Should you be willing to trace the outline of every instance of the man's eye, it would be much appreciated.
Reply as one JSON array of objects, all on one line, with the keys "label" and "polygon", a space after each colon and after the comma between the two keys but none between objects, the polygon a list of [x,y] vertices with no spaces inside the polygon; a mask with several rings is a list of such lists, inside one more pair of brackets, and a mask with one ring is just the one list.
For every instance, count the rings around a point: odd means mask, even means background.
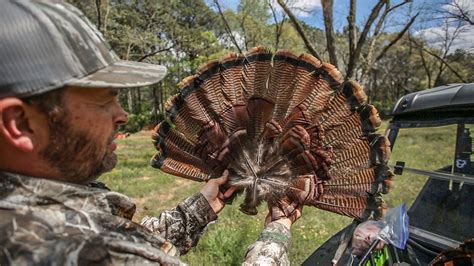
[{"label": "man's eye", "polygon": [[100,103],[99,104],[100,107],[107,107],[117,102],[118,102],[118,97],[117,99],[115,98],[108,100],[104,102]]},{"label": "man's eye", "polygon": [[108,102],[98,104],[100,108],[101,107],[104,108],[108,106],[111,102],[112,101],[108,101]]}]

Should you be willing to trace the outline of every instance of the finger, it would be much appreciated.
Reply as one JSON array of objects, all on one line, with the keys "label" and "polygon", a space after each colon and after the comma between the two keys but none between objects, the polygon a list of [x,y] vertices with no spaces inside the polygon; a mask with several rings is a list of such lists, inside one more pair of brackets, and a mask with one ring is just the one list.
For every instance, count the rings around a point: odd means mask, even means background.
[{"label": "finger", "polygon": [[229,174],[229,170],[227,169],[225,169],[222,175],[222,177],[228,177]]},{"label": "finger", "polygon": [[363,251],[359,249],[353,249],[352,253],[355,255],[359,256],[363,254]]},{"label": "finger", "polygon": [[221,185],[225,184],[228,180],[228,170],[225,170],[222,176],[218,178],[212,180],[216,183],[216,184],[220,186]]},{"label": "finger", "polygon": [[303,206],[305,205],[301,204],[298,204],[296,208],[299,212],[302,212]]},{"label": "finger", "polygon": [[295,212],[295,215],[296,219],[300,218],[302,214],[302,207],[298,207]]},{"label": "finger", "polygon": [[265,220],[265,225],[270,223],[272,221],[272,217],[270,212],[269,212],[266,217]]},{"label": "finger", "polygon": [[223,196],[225,197],[223,198],[228,198],[236,191],[237,187],[235,186],[231,186],[230,188],[226,190]]},{"label": "finger", "polygon": [[385,242],[381,240],[382,241],[378,241],[380,242],[376,245],[375,249],[377,250],[379,250],[383,249],[383,248],[385,244]]},{"label": "finger", "polygon": [[224,194],[221,192],[219,192],[217,196],[220,200],[224,200]]},{"label": "finger", "polygon": [[378,236],[375,234],[371,233],[369,236],[369,240],[371,243],[375,241],[376,239],[377,241]]}]

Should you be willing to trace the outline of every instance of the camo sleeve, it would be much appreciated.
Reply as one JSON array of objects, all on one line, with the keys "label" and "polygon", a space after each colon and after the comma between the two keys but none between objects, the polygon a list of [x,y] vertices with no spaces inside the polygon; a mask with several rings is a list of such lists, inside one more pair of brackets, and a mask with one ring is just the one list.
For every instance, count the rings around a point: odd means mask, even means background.
[{"label": "camo sleeve", "polygon": [[288,257],[288,250],[291,243],[291,232],[284,225],[274,222],[266,225],[258,240],[247,249],[245,261],[241,264],[246,266],[250,265],[290,265]]},{"label": "camo sleeve", "polygon": [[181,256],[186,253],[195,246],[204,230],[209,223],[217,219],[217,216],[205,198],[200,192],[183,201],[175,208],[165,211],[158,217],[144,217],[141,222],[141,225],[156,233],[157,233],[172,243],[179,251]]}]

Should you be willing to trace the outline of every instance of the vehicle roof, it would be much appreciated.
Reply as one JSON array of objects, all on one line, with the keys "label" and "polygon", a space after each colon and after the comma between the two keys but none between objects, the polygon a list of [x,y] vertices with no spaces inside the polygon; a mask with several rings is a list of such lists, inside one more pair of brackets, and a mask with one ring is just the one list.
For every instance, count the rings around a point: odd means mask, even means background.
[{"label": "vehicle roof", "polygon": [[474,106],[474,83],[461,84],[450,84],[416,92],[408,94],[399,99],[392,113],[394,115],[404,113],[443,107],[451,107],[461,105],[469,105]]},{"label": "vehicle roof", "polygon": [[464,121],[471,124],[474,120],[474,83],[459,83],[457,84],[450,84],[416,92],[408,94],[399,99],[392,112],[393,117],[393,121],[423,121],[433,123],[444,121],[446,123],[455,123],[455,121]]}]

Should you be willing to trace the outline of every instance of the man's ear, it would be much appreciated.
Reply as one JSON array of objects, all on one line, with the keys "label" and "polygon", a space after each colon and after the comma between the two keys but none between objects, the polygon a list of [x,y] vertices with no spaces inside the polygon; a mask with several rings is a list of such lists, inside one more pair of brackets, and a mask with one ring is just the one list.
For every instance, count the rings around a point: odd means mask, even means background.
[{"label": "man's ear", "polygon": [[7,143],[24,152],[31,152],[35,149],[37,141],[35,133],[31,125],[32,116],[31,107],[27,106],[24,102],[17,98],[5,98],[0,100],[0,135]]}]

